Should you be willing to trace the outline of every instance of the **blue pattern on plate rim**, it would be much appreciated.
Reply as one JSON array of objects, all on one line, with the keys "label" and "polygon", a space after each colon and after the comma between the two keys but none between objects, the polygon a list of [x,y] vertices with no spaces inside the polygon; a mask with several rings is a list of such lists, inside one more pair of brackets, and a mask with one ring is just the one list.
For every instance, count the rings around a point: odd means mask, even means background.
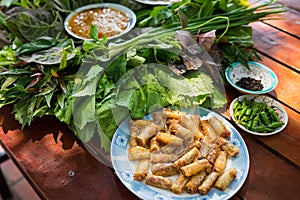
[{"label": "blue pattern on plate rim", "polygon": [[[153,198],[159,200],[221,200],[228,199],[234,195],[241,187],[245,181],[248,174],[250,161],[248,151],[245,143],[241,136],[235,128],[225,119],[221,116],[213,112],[203,108],[197,108],[199,109],[193,110],[193,114],[197,114],[201,116],[201,118],[208,118],[213,115],[221,119],[227,128],[231,133],[231,135],[229,139],[235,146],[239,147],[240,151],[239,155],[228,162],[228,165],[237,169],[237,177],[229,186],[224,192],[214,188],[206,195],[184,193],[180,195],[175,194],[169,191],[161,189],[146,185],[142,182],[137,181],[132,178],[135,169],[135,165],[128,161],[127,153],[129,137],[128,118],[122,122],[114,135],[112,142],[111,149],[111,159],[115,170],[118,177],[125,186],[132,192],[140,198],[147,200],[147,199],[152,200]],[[148,114],[145,119],[149,119],[152,117]],[[188,113],[187,110],[182,110]]]}]

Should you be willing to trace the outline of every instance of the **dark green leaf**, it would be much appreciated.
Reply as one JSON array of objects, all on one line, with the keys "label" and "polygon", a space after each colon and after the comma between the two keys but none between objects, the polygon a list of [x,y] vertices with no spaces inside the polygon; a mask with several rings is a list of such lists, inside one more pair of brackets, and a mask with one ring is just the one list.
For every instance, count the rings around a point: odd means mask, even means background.
[{"label": "dark green leaf", "polygon": [[126,71],[127,59],[126,54],[123,54],[114,60],[105,70],[106,74],[107,74],[108,78],[112,79],[115,83],[121,78]]},{"label": "dark green leaf", "polygon": [[64,31],[63,22],[59,21],[60,17],[54,16],[59,14],[57,13],[54,15],[50,11],[44,8],[38,8],[34,9],[23,9],[13,13],[7,18],[7,25],[10,32],[16,36],[24,41],[33,41],[43,36],[47,36],[55,38],[60,37],[64,37]]},{"label": "dark green leaf", "polygon": [[97,41],[98,39],[99,41],[98,33],[98,29],[96,25],[91,25],[90,29],[90,33],[89,34],[90,38],[92,38],[92,39]]},{"label": "dark green leaf", "polygon": [[19,47],[18,48],[16,52],[17,57],[18,56],[24,54],[30,54],[37,51],[47,49],[56,45],[57,44],[57,40],[53,38],[45,36],[37,39],[31,42],[27,43],[24,44]]}]

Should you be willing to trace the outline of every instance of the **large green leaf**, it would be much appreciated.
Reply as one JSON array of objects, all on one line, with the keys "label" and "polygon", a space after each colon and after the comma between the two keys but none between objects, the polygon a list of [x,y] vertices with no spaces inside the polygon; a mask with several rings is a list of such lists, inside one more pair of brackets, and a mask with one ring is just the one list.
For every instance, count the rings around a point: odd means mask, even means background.
[{"label": "large green leaf", "polygon": [[64,36],[64,31],[63,22],[59,20],[58,12],[53,14],[50,10],[44,8],[38,8],[34,9],[16,9],[13,11],[11,11],[12,14],[8,16],[7,21],[6,19],[8,28],[11,33],[24,41],[32,41],[38,38],[43,36],[47,36],[55,38]]}]

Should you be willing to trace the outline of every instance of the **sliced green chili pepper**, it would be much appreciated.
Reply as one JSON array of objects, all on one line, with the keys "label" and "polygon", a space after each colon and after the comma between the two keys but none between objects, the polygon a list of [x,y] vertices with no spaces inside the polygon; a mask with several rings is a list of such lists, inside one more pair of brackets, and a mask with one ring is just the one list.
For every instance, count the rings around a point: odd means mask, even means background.
[{"label": "sliced green chili pepper", "polygon": [[252,112],[250,116],[251,119],[255,117],[255,116],[259,110],[259,107],[255,106],[252,111]]},{"label": "sliced green chili pepper", "polygon": [[238,108],[239,104],[239,101],[235,101],[235,103],[233,105],[233,111],[234,111]]},{"label": "sliced green chili pepper", "polygon": [[267,110],[273,120],[277,122],[280,122],[280,118],[279,117],[275,111],[272,107],[267,107]]},{"label": "sliced green chili pepper", "polygon": [[252,129],[257,126],[260,120],[260,118],[258,114],[253,120],[252,126],[251,127]]},{"label": "sliced green chili pepper", "polygon": [[275,129],[280,127],[284,125],[284,122],[280,121],[281,122],[274,122],[268,125],[267,127],[270,128]]},{"label": "sliced green chili pepper", "polygon": [[248,108],[246,105],[244,108],[243,106],[243,110],[242,108],[241,112],[239,116],[239,119],[241,119],[245,114]]},{"label": "sliced green chili pepper", "polygon": [[246,115],[249,116],[250,116],[252,112],[252,108],[248,108],[246,112]]},{"label": "sliced green chili pepper", "polygon": [[253,128],[253,131],[256,132],[262,133],[273,132],[274,130],[274,129],[266,127],[267,126],[261,125],[263,126],[258,126]]},{"label": "sliced green chili pepper", "polygon": [[242,121],[238,123],[240,124],[246,128],[247,130],[248,128],[247,123]]},{"label": "sliced green chili pepper", "polygon": [[250,130],[252,126],[253,122],[253,120],[249,120],[251,121],[248,121],[247,126],[248,128],[246,129]]},{"label": "sliced green chili pepper", "polygon": [[247,105],[248,103],[248,101],[245,97],[242,101],[242,105],[243,107]]},{"label": "sliced green chili pepper", "polygon": [[244,121],[245,122],[250,120],[249,116],[244,115],[240,121]]},{"label": "sliced green chili pepper", "polygon": [[263,112],[260,112],[261,117],[263,122],[265,125],[269,125],[270,123],[269,119],[268,118],[267,113],[265,111],[261,111]]}]

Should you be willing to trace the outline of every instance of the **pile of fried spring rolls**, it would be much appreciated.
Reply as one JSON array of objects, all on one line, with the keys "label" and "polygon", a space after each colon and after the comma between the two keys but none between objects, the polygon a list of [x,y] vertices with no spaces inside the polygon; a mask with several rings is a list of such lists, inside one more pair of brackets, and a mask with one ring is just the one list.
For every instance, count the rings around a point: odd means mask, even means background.
[{"label": "pile of fried spring rolls", "polygon": [[230,136],[230,132],[226,128],[221,120],[214,116],[206,120],[201,119],[199,115],[188,115],[183,112],[167,109],[162,109],[162,111],[152,113],[152,120],[130,120],[129,124],[130,130],[130,136],[128,152],[128,160],[137,162],[137,166],[133,176],[134,180],[142,181],[146,184],[171,191],[176,194],[180,194],[185,191],[193,194],[198,192],[203,195],[207,194],[213,187],[224,191],[232,181],[236,178],[237,172],[236,168],[226,168],[228,159],[235,157],[239,154],[239,149],[226,139]]}]

